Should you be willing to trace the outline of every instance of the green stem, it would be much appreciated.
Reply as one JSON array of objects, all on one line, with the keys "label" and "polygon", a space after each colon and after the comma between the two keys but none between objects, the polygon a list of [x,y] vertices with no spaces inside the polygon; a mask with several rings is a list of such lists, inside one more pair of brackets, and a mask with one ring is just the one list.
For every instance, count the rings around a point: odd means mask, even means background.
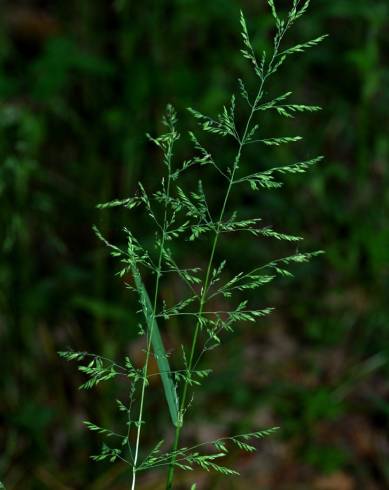
[{"label": "green stem", "polygon": [[[152,324],[151,330],[148,334],[148,338],[145,363],[143,370],[143,377],[140,404],[137,425],[137,431],[134,456],[133,462],[131,490],[135,490],[136,480],[137,464],[139,456],[139,450],[143,415],[145,394],[146,389],[148,382],[147,372],[151,353],[151,343],[155,321]],[[171,170],[172,148],[173,142],[170,142],[167,156],[168,178],[166,189],[166,193],[167,197],[164,212],[163,228],[162,233],[158,263],[157,273],[152,314],[155,318],[156,313],[157,303],[161,273],[162,262],[164,246],[166,238],[167,226],[167,204],[170,193],[171,175]]]},{"label": "green stem", "polygon": [[[273,54],[268,66],[267,72],[263,77],[249,116],[246,125],[242,138],[239,141],[239,148],[234,163],[233,169],[222,207],[213,243],[204,285],[200,302],[199,313],[199,318],[201,317],[206,300],[210,274],[219,237],[220,232],[220,228],[234,181],[235,174],[239,166],[242,150],[246,142],[246,139],[250,129],[252,119],[256,110],[256,106],[262,96],[264,84],[270,74],[279,50],[280,43],[285,33],[289,27],[290,19],[281,31],[278,39],[274,48]],[[181,432],[183,424],[183,419],[189,384],[187,379],[184,384],[183,393],[180,408],[180,416],[181,420],[175,431],[175,436],[172,451],[172,457],[169,466],[167,478],[166,490],[172,490],[173,484],[176,456]],[[187,371],[192,371],[194,357],[201,325],[197,320]]]},{"label": "green stem", "polygon": [[[223,203],[216,229],[207,270],[200,302],[198,317],[201,318],[207,299],[207,295],[209,283],[210,275],[219,238],[221,225],[226,209],[228,201],[234,181],[235,174],[239,166],[242,150],[255,112],[255,108],[262,93],[264,79],[261,84],[246,125],[243,136],[239,142],[239,148],[235,159],[233,168]],[[178,449],[179,440],[183,424],[183,420],[189,385],[187,379],[184,384],[183,392],[180,407],[180,424],[176,427],[174,440],[172,450],[172,457],[169,466],[166,486],[166,490],[172,490],[176,458],[175,454]],[[187,371],[191,372],[198,339],[202,325],[198,319],[196,325],[191,348]]]}]

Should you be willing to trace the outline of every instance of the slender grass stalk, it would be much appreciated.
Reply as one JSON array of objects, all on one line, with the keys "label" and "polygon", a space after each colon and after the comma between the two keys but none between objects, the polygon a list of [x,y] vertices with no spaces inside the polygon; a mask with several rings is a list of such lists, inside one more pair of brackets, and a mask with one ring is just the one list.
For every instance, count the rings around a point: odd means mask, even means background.
[{"label": "slender grass stalk", "polygon": [[[272,59],[269,65],[268,72],[261,80],[258,92],[248,118],[242,138],[238,138],[239,148],[233,164],[233,168],[224,199],[214,237],[205,279],[203,293],[201,297],[200,306],[198,314],[200,318],[203,313],[203,309],[206,303],[206,299],[208,291],[210,273],[213,266],[214,258],[220,234],[220,229],[224,216],[234,181],[235,175],[239,167],[242,152],[256,108],[263,94],[263,90],[266,79],[270,76],[274,61],[278,53],[281,41],[290,25],[290,21],[288,21],[284,29],[275,43]],[[178,448],[181,430],[183,423],[176,427],[173,448],[173,455],[169,468],[167,478],[166,490],[171,490],[173,487],[173,483],[175,463],[175,453]],[[188,370],[192,371],[197,342],[200,331],[200,322],[197,321],[189,358]],[[185,381],[183,392],[181,399],[180,416],[183,417],[187,398],[188,388],[188,381]],[[271,4],[274,13],[274,4]]]},{"label": "slender grass stalk", "polygon": [[[222,223],[233,184],[235,175],[239,165],[244,141],[247,136],[254,113],[255,103],[249,115],[242,139],[239,143],[239,148],[233,166],[233,170],[228,184],[213,240],[210,257],[207,268],[202,295],[201,294],[200,305],[198,313],[198,318],[202,317],[208,291],[210,275],[214,262],[214,258],[220,234],[220,228]],[[172,451],[172,459],[169,466],[167,478],[166,490],[171,490],[173,487],[173,483],[175,464],[175,455],[178,447],[183,421],[184,413],[187,399],[189,384],[187,379],[184,383],[183,393],[181,399],[180,411],[181,423],[175,428],[175,436]],[[195,330],[191,347],[188,365],[188,371],[192,371],[196,348],[201,326],[199,319],[196,323]],[[256,98],[256,104],[260,96],[264,82],[262,82]]]},{"label": "slender grass stalk", "polygon": [[[164,209],[163,226],[161,234],[161,244],[158,259],[158,264],[156,272],[156,277],[154,297],[152,311],[148,310],[147,298],[144,299],[145,316],[150,325],[148,332],[147,341],[146,358],[143,370],[143,377],[141,391],[141,396],[137,426],[134,461],[133,462],[131,490],[135,490],[137,465],[138,460],[143,416],[145,393],[148,382],[147,376],[151,351],[152,341],[155,334],[154,330],[156,326],[156,314],[160,283],[163,254],[166,239],[167,227],[168,202],[170,197],[172,154],[173,156],[173,145],[176,139],[173,137],[169,142],[168,149],[165,161],[168,173],[166,193],[166,199]],[[137,283],[141,283],[141,277],[136,269],[134,276]],[[169,407],[171,402],[169,393],[168,399]],[[170,125],[170,129],[173,133],[175,129]],[[161,352],[155,355],[161,355]],[[165,373],[166,377],[169,374]]]}]

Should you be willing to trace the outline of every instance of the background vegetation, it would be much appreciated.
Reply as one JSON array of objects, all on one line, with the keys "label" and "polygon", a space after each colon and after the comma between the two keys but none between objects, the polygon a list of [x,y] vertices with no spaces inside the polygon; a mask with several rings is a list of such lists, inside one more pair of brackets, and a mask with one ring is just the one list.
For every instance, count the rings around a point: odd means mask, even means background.
[{"label": "background vegetation", "polygon": [[[80,424],[84,417],[110,425],[116,415],[112,400],[124,387],[103,386],[92,395],[77,391],[79,376],[55,354],[65,348],[85,349],[113,357],[127,353],[138,354],[133,303],[114,272],[116,267],[90,227],[96,222],[106,235],[116,237],[128,215],[95,212],[95,203],[132,194],[139,178],[153,183],[160,175],[159,156],[143,136],[146,131],[157,133],[163,108],[169,101],[176,105],[184,128],[190,124],[184,109],[191,104],[208,113],[215,113],[234,87],[236,77],[250,70],[239,54],[239,8],[245,10],[258,47],[266,47],[271,18],[263,0],[151,0],[142,4],[127,0],[105,1],[3,1],[0,23],[0,303],[1,380],[0,475],[10,489],[125,489],[121,465],[109,467],[88,462],[98,441]],[[236,458],[235,464],[244,477],[228,482],[207,478],[202,488],[325,489],[381,489],[389,487],[389,401],[389,311],[387,305],[389,282],[388,105],[389,4],[385,1],[314,0],[309,14],[294,33],[296,42],[330,32],[330,38],[279,76],[274,91],[280,93],[293,88],[297,101],[321,105],[326,109],[314,116],[295,118],[305,143],[283,148],[278,157],[290,161],[322,152],[327,161],[302,180],[293,178],[284,189],[249,201],[244,195],[237,205],[258,209],[285,230],[306,235],[304,249],[326,249],[326,256],[298,269],[295,281],[275,281],[265,294],[278,311],[254,328],[246,328],[227,340],[226,348],[210,358],[216,373],[202,398],[195,399],[195,419],[185,436],[190,439],[219,437],[227,427],[232,431],[281,425],[281,436],[265,440],[257,456]],[[167,412],[160,409],[161,390],[156,380],[154,409],[156,430],[167,432]],[[185,333],[175,324],[164,340],[174,350]],[[244,249],[247,262],[272,251],[252,246]],[[234,239],[226,245],[240,263],[244,245]],[[145,490],[162,488],[157,474],[142,484]],[[169,284],[163,292],[167,298],[174,293],[176,284]],[[279,120],[268,120],[270,134]]]}]

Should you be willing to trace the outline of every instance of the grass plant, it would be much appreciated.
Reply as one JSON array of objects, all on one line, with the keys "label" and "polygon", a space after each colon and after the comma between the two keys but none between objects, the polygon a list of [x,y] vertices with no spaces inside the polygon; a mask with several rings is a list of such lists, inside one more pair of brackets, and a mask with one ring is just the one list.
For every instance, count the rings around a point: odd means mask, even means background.
[{"label": "grass plant", "polygon": [[[176,111],[170,104],[163,119],[166,132],[156,137],[148,135],[149,140],[161,151],[164,175],[157,190],[148,190],[140,183],[135,196],[100,204],[99,209],[124,208],[134,213],[144,212],[148,215],[154,234],[154,242],[152,246],[127,227],[123,229],[126,242],[125,248],[112,243],[95,227],[96,234],[109,248],[112,255],[121,262],[119,274],[139,300],[139,334],[144,340],[144,364],[140,367],[128,356],[121,362],[95,354],[69,351],[59,353],[66,360],[79,362],[79,369],[88,377],[81,388],[88,389],[123,375],[130,383],[128,401],[117,400],[117,406],[125,420],[121,434],[87,421],[87,428],[102,435],[105,440],[100,452],[91,457],[96,461],[122,461],[128,468],[130,489],[137,488],[138,475],[147,470],[164,468],[166,472],[166,490],[173,490],[175,469],[190,471],[197,467],[207,471],[215,471],[227,476],[236,475],[237,471],[221,463],[233,445],[246,452],[254,452],[257,448],[255,441],[274,432],[278,428],[268,428],[199,443],[191,447],[181,447],[181,437],[196,391],[211,373],[203,364],[205,355],[222,344],[224,336],[245,322],[254,323],[259,319],[270,314],[273,308],[265,305],[258,308],[250,305],[244,294],[263,287],[279,277],[291,277],[290,266],[308,261],[322,252],[295,252],[236,274],[228,273],[229,258],[217,259],[218,246],[225,236],[240,233],[255,241],[261,238],[288,242],[294,247],[301,241],[301,237],[277,230],[263,222],[260,217],[240,216],[231,206],[231,196],[242,186],[250,192],[269,192],[282,187],[282,177],[287,174],[302,174],[321,161],[319,157],[258,170],[254,161],[253,172],[242,171],[254,145],[261,151],[299,142],[302,138],[296,134],[268,136],[262,123],[266,112],[292,120],[295,114],[319,111],[321,107],[294,103],[291,91],[271,96],[271,79],[289,58],[319,44],[326,36],[322,36],[288,47],[285,35],[308,9],[310,1],[292,0],[289,12],[280,14],[273,0],[268,0],[275,26],[272,53],[258,53],[250,39],[249,31],[243,12],[240,18],[243,42],[242,55],[252,66],[257,88],[251,93],[251,82],[237,80],[238,96],[234,94],[215,118],[190,108],[190,112],[203,131],[219,139],[218,148],[233,144],[235,156],[229,163],[206,147],[197,133],[189,131],[186,140],[191,149],[191,157],[182,162],[176,160],[176,148],[181,142]],[[174,433],[173,446],[166,449],[163,439],[147,450],[141,444],[148,426],[147,395],[150,385],[150,362],[156,360]],[[169,327],[171,320],[191,326],[192,336],[188,344],[182,345],[171,356],[165,349],[162,332]],[[195,247],[199,241],[209,243],[209,255],[201,264],[188,267],[179,263],[175,250],[185,246]],[[167,304],[161,297],[161,283],[173,275],[177,277],[185,291],[175,304]],[[206,185],[208,172],[217,172],[224,194],[219,203],[209,197],[210,190]],[[221,298],[229,307],[222,310],[214,308],[215,300]],[[201,179],[183,178],[191,174]],[[154,282],[152,286],[147,286],[151,276]],[[188,181],[197,183],[191,189]]]}]

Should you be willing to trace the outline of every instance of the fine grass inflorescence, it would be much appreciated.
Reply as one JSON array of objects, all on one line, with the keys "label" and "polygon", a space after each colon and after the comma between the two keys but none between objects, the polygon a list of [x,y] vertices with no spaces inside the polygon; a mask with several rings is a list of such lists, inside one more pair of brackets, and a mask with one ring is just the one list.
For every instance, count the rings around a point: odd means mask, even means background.
[{"label": "fine grass inflorescence", "polygon": [[[227,259],[216,262],[217,248],[223,235],[235,232],[245,232],[255,237],[271,238],[288,242],[298,242],[300,237],[283,233],[263,224],[260,218],[238,217],[238,212],[229,210],[230,198],[237,187],[244,186],[254,192],[271,190],[283,186],[279,178],[285,174],[304,173],[320,161],[322,157],[243,174],[241,169],[246,147],[256,144],[263,147],[279,146],[302,140],[299,136],[264,136],[258,122],[265,111],[272,111],[284,118],[293,118],[296,113],[320,111],[320,107],[290,103],[291,91],[268,99],[267,83],[290,56],[315,46],[323,40],[325,35],[291,47],[284,47],[285,34],[307,10],[310,1],[292,0],[290,11],[281,17],[273,0],[268,0],[275,26],[272,52],[258,55],[252,44],[244,15],[240,17],[243,42],[242,55],[251,63],[257,85],[255,93],[251,94],[244,80],[238,79],[239,99],[234,94],[218,116],[211,117],[191,108],[189,110],[203,131],[220,138],[230,138],[235,147],[235,155],[229,164],[222,163],[201,143],[200,137],[193,132],[188,132],[188,145],[193,149],[193,156],[181,163],[176,162],[174,151],[180,136],[177,130],[177,114],[170,104],[162,121],[167,131],[158,137],[147,136],[161,150],[164,173],[159,190],[150,192],[140,183],[138,192],[132,197],[99,205],[101,209],[122,207],[128,210],[142,209],[151,220],[155,239],[152,247],[136,237],[130,229],[124,228],[126,248],[112,244],[95,228],[97,235],[121,263],[120,277],[131,280],[127,287],[136,294],[140,307],[139,333],[144,339],[144,364],[140,367],[128,356],[121,363],[95,354],[71,351],[59,353],[64,359],[79,362],[79,369],[87,376],[82,388],[88,389],[118,376],[125,376],[129,382],[129,396],[126,402],[117,400],[117,408],[124,416],[124,429],[120,434],[86,421],[87,428],[100,434],[105,439],[101,451],[91,458],[96,461],[123,462],[128,468],[130,489],[136,489],[138,473],[156,468],[166,468],[166,490],[172,489],[175,469],[192,470],[197,467],[207,471],[215,471],[227,476],[238,473],[220,463],[232,445],[247,453],[257,450],[252,441],[274,433],[276,428],[255,431],[197,444],[191,447],[181,447],[180,438],[196,390],[210,373],[208,369],[200,369],[199,362],[206,352],[219,346],[225,332],[231,332],[237,323],[254,322],[272,312],[272,308],[251,309],[247,300],[239,300],[235,306],[223,311],[212,309],[217,297],[224,299],[224,303],[233,304],[233,300],[272,281],[278,276],[292,277],[287,266],[308,261],[321,252],[295,253],[258,266],[250,270],[233,275],[226,274]],[[154,359],[163,387],[166,406],[173,426],[174,436],[173,446],[164,451],[164,441],[160,441],[146,451],[142,446],[142,436],[148,426],[146,400],[150,378],[150,363]],[[207,236],[210,246],[206,267],[185,267],[178,265],[175,243],[195,242]],[[161,324],[167,329],[171,320],[192,322],[191,341],[167,356],[160,330]],[[161,300],[161,281],[174,274],[188,293],[172,306]],[[218,173],[226,188],[219,204],[210,204],[204,184],[208,168]],[[196,169],[204,177],[196,183],[195,189],[186,189],[184,175]],[[146,289],[146,277],[154,277],[153,288]],[[169,366],[174,362],[175,370]]]}]

